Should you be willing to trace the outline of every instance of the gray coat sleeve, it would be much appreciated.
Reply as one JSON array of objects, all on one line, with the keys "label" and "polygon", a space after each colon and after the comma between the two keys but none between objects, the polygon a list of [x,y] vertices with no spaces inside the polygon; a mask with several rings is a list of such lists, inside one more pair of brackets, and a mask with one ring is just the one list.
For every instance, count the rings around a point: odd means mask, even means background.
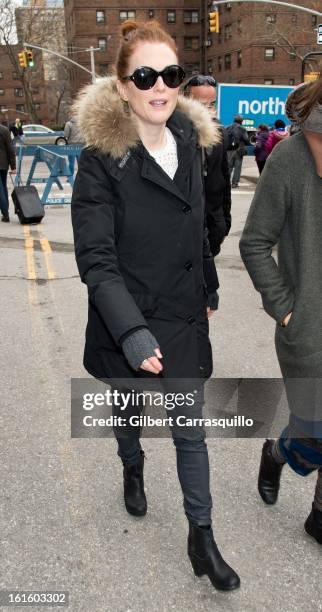
[{"label": "gray coat sleeve", "polygon": [[268,159],[256,189],[254,198],[251,205],[239,246],[242,258],[246,268],[253,282],[255,289],[261,293],[264,310],[278,322],[282,321],[288,313],[292,311],[294,300],[293,289],[286,284],[272,255],[272,248],[278,241],[291,205],[290,170],[287,164],[287,158],[283,148],[276,148]]}]

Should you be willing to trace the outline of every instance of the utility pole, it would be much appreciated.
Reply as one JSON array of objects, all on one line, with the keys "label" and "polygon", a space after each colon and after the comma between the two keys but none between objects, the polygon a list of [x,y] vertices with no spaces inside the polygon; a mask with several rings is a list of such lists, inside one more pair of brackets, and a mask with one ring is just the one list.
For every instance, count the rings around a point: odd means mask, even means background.
[{"label": "utility pole", "polygon": [[92,79],[92,83],[95,83],[96,81],[95,64],[95,60],[94,51],[98,49],[94,49],[92,45],[89,50],[90,51],[91,69]]}]

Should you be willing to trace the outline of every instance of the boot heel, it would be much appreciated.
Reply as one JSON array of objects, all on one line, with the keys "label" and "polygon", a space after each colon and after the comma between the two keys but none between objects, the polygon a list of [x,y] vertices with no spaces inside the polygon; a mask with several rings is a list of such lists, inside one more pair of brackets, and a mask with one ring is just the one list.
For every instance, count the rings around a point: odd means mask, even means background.
[{"label": "boot heel", "polygon": [[204,567],[204,563],[199,559],[191,555],[189,555],[189,556],[192,566],[194,573],[197,577],[200,577],[206,574],[206,571]]}]

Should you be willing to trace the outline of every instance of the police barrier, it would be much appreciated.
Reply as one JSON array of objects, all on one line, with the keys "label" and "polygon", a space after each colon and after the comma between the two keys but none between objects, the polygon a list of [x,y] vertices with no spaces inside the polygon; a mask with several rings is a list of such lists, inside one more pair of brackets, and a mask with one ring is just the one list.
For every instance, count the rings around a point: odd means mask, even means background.
[{"label": "police barrier", "polygon": [[[50,197],[50,193],[53,185],[56,184],[61,191],[64,189],[62,184],[59,178],[66,177],[72,188],[74,184],[74,172],[75,160],[78,160],[82,149],[82,145],[48,145],[44,146],[34,145],[17,145],[16,149],[18,156],[17,171],[14,186],[22,185],[22,175],[23,159],[26,157],[33,157],[33,159],[26,183],[28,185],[45,183],[45,188],[41,198],[42,203],[47,205],[52,204],[71,204],[71,196]],[[34,177],[38,163],[46,164],[50,175]]]}]

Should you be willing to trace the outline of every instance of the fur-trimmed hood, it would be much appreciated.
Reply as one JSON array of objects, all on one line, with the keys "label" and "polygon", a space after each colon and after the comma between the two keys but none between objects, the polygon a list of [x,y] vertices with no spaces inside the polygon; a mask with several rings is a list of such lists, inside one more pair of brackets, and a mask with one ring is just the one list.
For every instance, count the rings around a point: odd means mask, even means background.
[{"label": "fur-trimmed hood", "polygon": [[[80,93],[73,107],[73,113],[80,131],[87,147],[96,149],[105,154],[109,154],[114,159],[122,158],[130,148],[137,146],[140,141],[134,117],[130,115],[116,88],[116,77],[107,77],[95,84],[86,86]],[[206,148],[221,142],[222,138],[221,131],[218,123],[213,120],[208,110],[199,102],[179,95],[176,110],[180,111],[189,119],[197,133],[199,145]]]}]

